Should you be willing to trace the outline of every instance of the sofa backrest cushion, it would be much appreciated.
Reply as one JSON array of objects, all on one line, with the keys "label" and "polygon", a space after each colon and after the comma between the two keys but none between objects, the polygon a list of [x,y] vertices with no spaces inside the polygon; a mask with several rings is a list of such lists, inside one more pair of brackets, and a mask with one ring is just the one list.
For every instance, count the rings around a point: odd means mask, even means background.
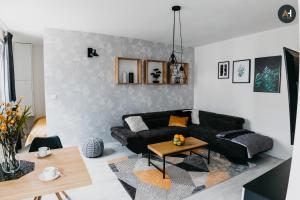
[{"label": "sofa backrest cushion", "polygon": [[182,117],[171,115],[170,118],[168,126],[183,127],[187,127],[187,122],[188,124],[189,117]]},{"label": "sofa backrest cushion", "polygon": [[232,116],[220,114],[209,112],[203,111],[199,111],[200,125],[202,126],[211,127],[217,130],[224,131],[231,130],[242,129],[245,121],[243,118]]},{"label": "sofa backrest cushion", "polygon": [[131,131],[136,132],[147,130],[149,130],[148,126],[144,123],[143,119],[139,116],[133,116],[125,118],[125,120],[129,127]]},{"label": "sofa backrest cushion", "polygon": [[149,128],[150,129],[155,129],[163,127],[168,127],[169,121],[171,115],[183,117],[189,117],[188,125],[189,124],[191,124],[191,112],[186,111],[182,110],[173,110],[169,111],[154,112],[146,113],[140,113],[125,115],[122,116],[123,123],[124,127],[129,128],[128,124],[126,123],[125,118],[132,116],[141,116],[143,120]]}]

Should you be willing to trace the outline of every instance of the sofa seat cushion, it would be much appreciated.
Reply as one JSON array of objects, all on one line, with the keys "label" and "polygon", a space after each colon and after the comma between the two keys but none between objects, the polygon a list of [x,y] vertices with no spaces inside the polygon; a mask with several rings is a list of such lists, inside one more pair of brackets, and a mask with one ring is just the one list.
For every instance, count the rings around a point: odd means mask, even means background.
[{"label": "sofa seat cushion", "polygon": [[221,139],[217,138],[215,142],[216,142],[215,147],[216,150],[220,153],[228,157],[228,158],[235,159],[247,159],[248,157],[247,152],[247,148],[239,144],[237,144],[228,140]]},{"label": "sofa seat cushion", "polygon": [[191,137],[194,137],[199,139],[210,143],[214,143],[216,140],[216,135],[221,132],[217,130],[209,127],[197,126],[199,127],[193,128],[191,129],[190,134]]},{"label": "sofa seat cushion", "polygon": [[188,132],[188,128],[180,127],[161,127],[163,128],[154,129],[138,132],[138,134],[142,137],[145,144],[151,144],[159,142],[167,141],[168,140],[172,140],[173,136],[176,134],[180,134],[187,135]]},{"label": "sofa seat cushion", "polygon": [[138,134],[131,131],[130,129],[122,127],[112,127],[111,130],[111,135],[116,139],[123,145],[127,145],[128,143],[135,142],[141,142],[141,138]]}]

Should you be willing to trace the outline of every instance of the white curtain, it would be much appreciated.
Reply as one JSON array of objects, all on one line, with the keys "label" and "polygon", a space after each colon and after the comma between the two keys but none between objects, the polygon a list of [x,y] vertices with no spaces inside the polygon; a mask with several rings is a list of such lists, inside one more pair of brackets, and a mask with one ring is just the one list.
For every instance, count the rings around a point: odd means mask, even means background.
[{"label": "white curtain", "polygon": [[4,38],[0,38],[0,102],[5,102],[5,86],[4,82],[5,78],[4,73],[5,75],[4,70],[4,46],[3,41],[2,39]]},{"label": "white curtain", "polygon": [[0,39],[0,102],[8,102],[9,100],[9,79],[9,71],[8,66],[9,68],[8,58],[8,49],[6,48],[5,47],[4,41]]},{"label": "white curtain", "polygon": [[3,41],[0,40],[0,102],[6,102],[8,98],[7,97],[7,90],[8,92],[7,83],[7,74],[5,69],[6,63],[4,62],[6,62],[4,58],[5,58],[5,50]]}]

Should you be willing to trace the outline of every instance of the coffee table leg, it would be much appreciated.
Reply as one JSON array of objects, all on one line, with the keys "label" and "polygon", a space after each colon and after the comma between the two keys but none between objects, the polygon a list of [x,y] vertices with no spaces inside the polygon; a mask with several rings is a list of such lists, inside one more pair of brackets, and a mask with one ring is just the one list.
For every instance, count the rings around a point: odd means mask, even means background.
[{"label": "coffee table leg", "polygon": [[210,145],[208,145],[208,164],[210,164]]},{"label": "coffee table leg", "polygon": [[150,166],[150,150],[148,150],[148,166]]},{"label": "coffee table leg", "polygon": [[163,179],[165,179],[165,156],[163,156]]}]

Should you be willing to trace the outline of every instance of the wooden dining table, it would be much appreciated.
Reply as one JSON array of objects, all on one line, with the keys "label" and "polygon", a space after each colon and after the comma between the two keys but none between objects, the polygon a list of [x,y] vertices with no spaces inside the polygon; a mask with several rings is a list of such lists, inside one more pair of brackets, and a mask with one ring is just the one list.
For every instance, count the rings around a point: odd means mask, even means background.
[{"label": "wooden dining table", "polygon": [[[34,152],[30,153],[23,153],[19,154],[19,159],[22,160],[30,161],[35,163],[35,169],[30,173],[16,180],[12,180],[8,181],[0,182],[0,200],[18,200],[28,198],[32,198],[46,195],[51,194],[55,195],[55,193],[90,185],[92,183],[91,179],[84,162],[79,151],[78,147],[69,147],[66,148],[51,150],[52,154],[47,157],[43,158],[37,158]],[[58,168],[61,173],[61,177],[55,180],[48,182],[44,182],[38,179],[44,168],[49,166],[53,166]]]}]

